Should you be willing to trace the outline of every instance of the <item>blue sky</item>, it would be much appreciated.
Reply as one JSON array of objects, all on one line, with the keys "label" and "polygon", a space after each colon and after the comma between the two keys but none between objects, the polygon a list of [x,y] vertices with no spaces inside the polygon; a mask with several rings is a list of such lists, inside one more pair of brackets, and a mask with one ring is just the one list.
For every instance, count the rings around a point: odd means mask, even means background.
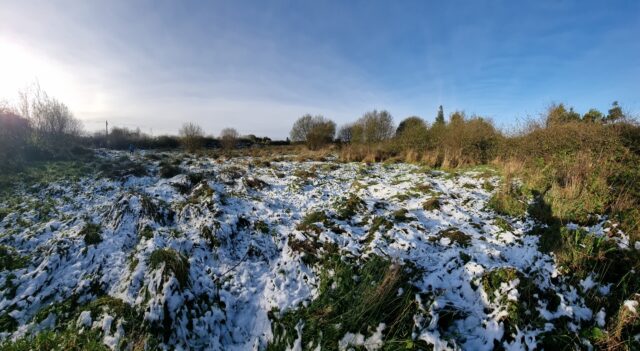
[{"label": "blue sky", "polygon": [[389,110],[397,121],[414,114],[432,122],[438,105],[443,104],[447,113],[457,109],[492,118],[500,127],[511,128],[528,116],[538,116],[551,102],[566,102],[582,113],[592,106],[605,111],[615,99],[632,113],[640,112],[640,1],[628,1],[302,1],[0,1],[0,78],[0,98],[15,99],[15,92],[37,79],[48,92],[66,102],[89,130],[100,129],[106,119],[113,125],[136,127],[155,134],[175,132],[185,120],[200,123],[209,134],[217,135],[223,127],[235,127],[242,133],[284,138],[294,120],[304,113],[322,114],[341,124],[355,119],[373,108]]}]

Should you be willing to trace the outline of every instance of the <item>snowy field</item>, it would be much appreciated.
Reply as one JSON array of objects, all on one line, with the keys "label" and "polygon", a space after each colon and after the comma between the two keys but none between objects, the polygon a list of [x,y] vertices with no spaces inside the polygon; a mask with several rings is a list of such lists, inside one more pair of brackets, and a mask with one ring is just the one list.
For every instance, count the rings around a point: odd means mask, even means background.
[{"label": "snowy field", "polygon": [[[606,295],[610,287],[597,285],[589,279],[573,284],[558,271],[552,256],[538,251],[538,237],[526,234],[533,224],[525,218],[498,217],[486,204],[500,180],[487,169],[451,174],[404,164],[395,165],[324,162],[265,161],[251,158],[218,159],[198,158],[175,153],[133,155],[102,151],[103,162],[139,169],[108,176],[94,176],[19,191],[19,204],[1,204],[7,214],[0,222],[0,238],[3,266],[0,276],[0,337],[13,340],[51,328],[76,330],[80,333],[92,333],[111,349],[135,348],[141,341],[153,348],[230,350],[297,349],[402,349],[540,349],[540,336],[557,328],[575,329],[604,321],[603,312],[587,309],[583,296],[586,292]],[[357,330],[347,330],[338,320],[333,327],[341,333],[333,345],[318,341],[330,333],[312,330],[313,338],[303,337],[316,324],[300,319],[292,328],[283,321],[295,310],[312,309],[317,298],[344,284],[358,285],[361,273],[323,285],[335,273],[323,265],[330,257],[355,270],[377,258],[386,265],[385,277],[407,272],[390,298],[408,302],[410,317],[402,322],[409,327],[401,344],[389,344],[393,327],[385,314],[371,314]],[[180,168],[177,174],[159,174],[168,165]],[[286,326],[276,333],[275,324]],[[589,229],[602,232],[601,225]]]}]

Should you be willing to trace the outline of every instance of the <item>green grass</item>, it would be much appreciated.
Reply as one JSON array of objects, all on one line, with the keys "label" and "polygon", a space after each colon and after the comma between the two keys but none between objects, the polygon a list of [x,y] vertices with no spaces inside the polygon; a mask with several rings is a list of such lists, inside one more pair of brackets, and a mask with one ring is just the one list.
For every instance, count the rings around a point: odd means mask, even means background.
[{"label": "green grass", "polygon": [[496,212],[496,213],[513,217],[521,217],[526,214],[528,203],[527,198],[519,186],[511,184],[499,190],[492,195],[488,202],[488,207]]},{"label": "green grass", "polygon": [[6,351],[31,351],[35,350],[50,351],[66,350],[73,351],[109,351],[108,347],[102,343],[100,335],[97,331],[89,331],[81,332],[78,330],[72,328],[61,331],[53,331],[49,330],[43,331],[34,336],[23,337],[13,342],[9,341],[0,344],[0,349]]},{"label": "green grass", "polygon": [[408,215],[408,210],[407,210],[403,208],[397,210],[392,213],[392,217],[395,222],[408,222],[412,220],[414,219]]},{"label": "green grass", "polygon": [[[348,263],[337,254],[323,260],[319,295],[307,307],[303,307],[281,314],[276,311],[269,313],[273,323],[274,338],[266,350],[286,350],[297,337],[296,326],[300,320],[305,323],[302,332],[302,345],[309,349],[313,349],[319,345],[322,350],[337,350],[339,340],[348,332],[370,335],[381,322],[387,326],[383,332],[385,345],[382,350],[400,350],[422,343],[411,338],[414,325],[413,317],[418,306],[415,296],[416,290],[410,282],[414,273],[412,269],[392,263],[378,256],[372,256],[359,265],[353,262]],[[355,275],[360,279],[354,280]]]},{"label": "green grass", "polygon": [[19,255],[13,248],[4,245],[0,245],[0,271],[9,270],[13,270],[22,268],[26,267],[28,261],[28,257]]},{"label": "green grass", "polygon": [[510,232],[514,231],[513,230],[513,228],[511,225],[508,221],[501,217],[496,217],[494,220],[494,224],[503,231]]},{"label": "green grass", "polygon": [[295,228],[303,232],[319,234],[322,230],[317,224],[321,223],[326,227],[332,226],[332,222],[324,211],[313,211],[308,213],[307,213],[300,223]]},{"label": "green grass", "polygon": [[181,287],[186,287],[189,281],[189,263],[187,258],[176,251],[172,249],[158,249],[153,251],[149,257],[149,266],[152,270],[159,269],[163,269],[163,275],[168,278],[171,275],[175,276]]},{"label": "green grass", "polygon": [[344,197],[338,200],[335,205],[336,213],[337,218],[341,220],[349,220],[353,218],[356,214],[366,210],[366,203],[357,195],[352,193],[346,197]]},{"label": "green grass", "polygon": [[100,244],[99,243],[103,241],[100,234],[101,230],[101,226],[98,224],[86,223],[82,230],[80,231],[80,235],[84,237],[84,241],[87,246]]}]

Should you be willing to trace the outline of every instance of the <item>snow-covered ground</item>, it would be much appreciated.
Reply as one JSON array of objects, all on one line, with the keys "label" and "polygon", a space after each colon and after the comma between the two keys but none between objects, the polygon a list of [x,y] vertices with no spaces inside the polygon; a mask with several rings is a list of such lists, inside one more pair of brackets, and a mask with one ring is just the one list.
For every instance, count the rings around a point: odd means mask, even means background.
[{"label": "snow-covered ground", "polygon": [[[104,295],[119,299],[139,311],[145,322],[165,329],[164,347],[187,349],[238,350],[264,349],[272,337],[269,310],[285,311],[304,305],[318,295],[319,277],[317,269],[304,263],[304,253],[291,249],[290,240],[311,240],[297,226],[308,212],[324,211],[340,230],[319,225],[318,241],[336,243],[344,255],[357,256],[379,255],[400,263],[413,263],[420,273],[412,285],[433,299],[422,302],[425,309],[416,319],[414,337],[442,349],[492,350],[497,343],[509,349],[534,349],[539,334],[557,327],[559,318],[568,329],[604,319],[603,311],[590,311],[580,293],[593,288],[605,295],[609,288],[587,280],[574,287],[561,277],[551,256],[538,251],[538,237],[525,234],[533,224],[525,220],[500,216],[487,208],[491,185],[496,186],[500,180],[474,171],[453,175],[404,164],[396,165],[283,161],[267,164],[248,158],[221,160],[166,153],[164,161],[179,160],[182,174],[165,179],[158,176],[159,162],[142,153],[131,157],[149,169],[149,176],[120,178],[88,177],[76,182],[66,181],[19,193],[23,203],[0,221],[0,243],[26,262],[20,267],[0,272],[0,316],[10,316],[18,325],[0,335],[5,339],[16,339],[52,326],[63,319],[54,312],[42,312],[45,307],[72,299],[81,305]],[[539,323],[528,321],[511,329],[504,326],[509,307],[520,300],[523,283],[519,278],[504,282],[494,291],[485,291],[482,280],[489,272],[510,267],[537,288],[530,311],[537,311]],[[79,307],[77,329],[98,329],[105,345],[116,349],[127,336],[123,319],[106,311],[99,315]],[[154,265],[149,257],[160,249],[171,249],[188,260],[186,281],[164,264]],[[347,334],[340,342],[340,348],[366,344],[369,350],[384,345],[384,324],[370,335]],[[350,218],[338,220],[336,203],[353,194],[367,204]],[[392,225],[370,232],[373,216],[388,218]],[[88,223],[99,225],[97,243],[86,240]],[[455,320],[443,328],[441,313],[456,308]],[[102,157],[111,161],[125,154],[102,152]],[[406,208],[403,220],[394,220],[394,213]],[[438,199],[439,208],[424,205],[429,199]],[[41,209],[46,203],[54,209],[43,214]]]}]

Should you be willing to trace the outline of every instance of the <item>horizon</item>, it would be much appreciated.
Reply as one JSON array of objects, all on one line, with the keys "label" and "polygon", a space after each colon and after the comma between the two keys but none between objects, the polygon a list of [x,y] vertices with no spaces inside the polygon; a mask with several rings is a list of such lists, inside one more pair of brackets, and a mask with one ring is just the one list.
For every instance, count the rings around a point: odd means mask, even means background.
[{"label": "horizon", "polygon": [[88,132],[103,130],[105,122],[155,135],[176,133],[184,121],[200,124],[207,135],[217,136],[224,127],[236,128],[240,133],[285,140],[294,121],[304,114],[323,115],[340,125],[353,121],[372,109],[389,110],[396,124],[413,114],[433,123],[439,104],[444,106],[446,116],[455,110],[490,118],[502,129],[512,128],[525,119],[538,116],[551,102],[564,103],[582,113],[593,107],[605,112],[615,100],[634,115],[640,108],[640,97],[637,92],[640,70],[640,3],[632,1],[609,3],[569,1],[518,3],[485,1],[471,4],[407,2],[396,4],[369,2],[303,4],[280,1],[201,4],[145,1],[133,4],[123,1],[103,3],[25,1],[0,3],[0,99],[15,100],[18,92],[36,80],[52,96],[66,103]]}]

